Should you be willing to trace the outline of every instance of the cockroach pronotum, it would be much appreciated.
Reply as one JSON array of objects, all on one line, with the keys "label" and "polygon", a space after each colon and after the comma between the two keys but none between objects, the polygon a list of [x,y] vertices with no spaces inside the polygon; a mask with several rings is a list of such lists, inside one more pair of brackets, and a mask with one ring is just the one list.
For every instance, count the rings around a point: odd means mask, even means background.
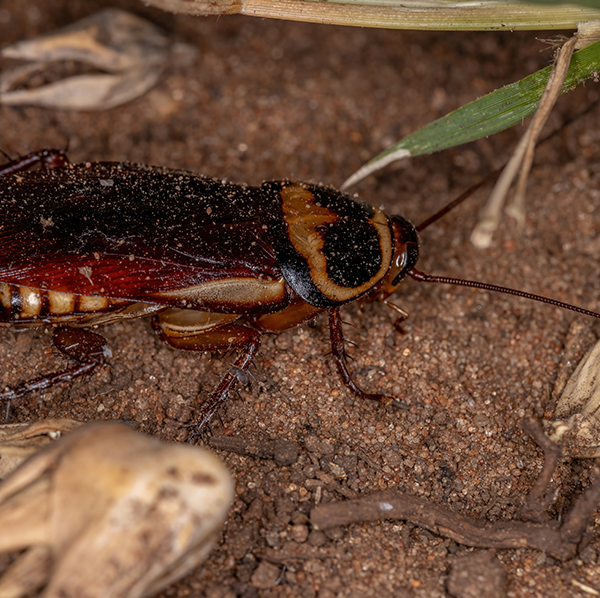
[{"label": "cockroach pronotum", "polygon": [[[386,301],[406,276],[419,280],[457,284],[498,291],[538,300],[595,317],[600,314],[550,299],[492,285],[424,274],[415,269],[419,253],[418,234],[432,219],[417,228],[401,216],[389,216],[361,200],[328,187],[288,181],[266,181],[259,187],[238,185],[184,171],[127,163],[106,162],[71,164],[61,150],[37,151],[0,167],[0,324],[21,327],[53,325],[53,345],[78,363],[74,367],[29,381],[0,392],[0,400],[10,401],[34,390],[41,390],[93,372],[110,353],[103,337],[87,328],[126,319],[152,316],[153,328],[173,348],[196,351],[240,350],[234,366],[200,408],[192,436],[196,437],[208,423],[259,349],[261,334],[278,332],[295,326],[323,312],[328,312],[332,354],[343,383],[361,398],[383,401],[384,395],[366,393],[355,384],[346,365],[339,306],[360,299]],[[28,170],[34,163],[42,168]]]}]

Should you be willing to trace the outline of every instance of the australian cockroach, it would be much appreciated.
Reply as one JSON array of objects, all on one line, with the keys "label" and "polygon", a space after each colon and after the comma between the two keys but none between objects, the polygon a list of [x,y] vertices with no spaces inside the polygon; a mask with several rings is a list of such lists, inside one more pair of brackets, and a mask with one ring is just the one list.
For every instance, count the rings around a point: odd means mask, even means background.
[{"label": "australian cockroach", "polygon": [[[295,326],[322,312],[328,312],[332,354],[343,383],[363,399],[384,400],[384,395],[366,393],[355,384],[346,365],[339,306],[360,299],[386,301],[407,275],[415,279],[467,285],[519,295],[598,317],[594,312],[530,294],[486,284],[426,275],[414,269],[419,255],[418,233],[431,219],[417,228],[401,216],[389,216],[359,199],[330,188],[285,180],[265,182],[259,188],[239,185],[182,171],[127,163],[69,163],[63,151],[45,149],[0,166],[0,324],[21,327],[54,325],[53,345],[78,362],[74,367],[0,391],[0,400],[11,401],[33,390],[40,390],[95,371],[109,352],[103,337],[87,328],[126,319],[150,316],[156,333],[173,348],[196,351],[240,350],[240,356],[200,410],[193,435],[200,433],[259,350],[261,333],[275,333]],[[42,168],[28,170],[34,163]]]}]

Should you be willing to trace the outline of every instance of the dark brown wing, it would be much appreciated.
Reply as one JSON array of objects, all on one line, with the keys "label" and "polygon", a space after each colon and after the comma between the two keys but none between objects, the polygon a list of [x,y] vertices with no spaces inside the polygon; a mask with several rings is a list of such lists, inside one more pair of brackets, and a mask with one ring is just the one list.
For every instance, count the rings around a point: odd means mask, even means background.
[{"label": "dark brown wing", "polygon": [[140,301],[154,301],[162,293],[220,280],[235,278],[268,280],[282,278],[274,253],[264,234],[264,229],[258,218],[258,190],[174,170],[119,163],[92,163],[45,171],[38,171],[0,177],[0,281],[48,290]]}]

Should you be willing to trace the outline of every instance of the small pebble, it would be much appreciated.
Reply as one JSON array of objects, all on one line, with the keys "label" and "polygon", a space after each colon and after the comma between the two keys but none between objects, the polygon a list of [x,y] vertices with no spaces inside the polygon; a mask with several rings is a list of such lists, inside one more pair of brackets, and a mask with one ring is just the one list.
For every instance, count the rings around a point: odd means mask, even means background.
[{"label": "small pebble", "polygon": [[280,568],[270,562],[262,561],[251,576],[250,585],[258,589],[267,589],[273,587],[279,578],[280,574]]},{"label": "small pebble", "polygon": [[327,541],[327,536],[322,531],[314,530],[309,533],[308,539],[308,543],[312,546],[319,547],[324,545]]},{"label": "small pebble", "polygon": [[309,535],[308,526],[299,524],[301,525],[293,525],[289,534],[291,539],[297,542],[301,543],[305,542],[308,538]]}]

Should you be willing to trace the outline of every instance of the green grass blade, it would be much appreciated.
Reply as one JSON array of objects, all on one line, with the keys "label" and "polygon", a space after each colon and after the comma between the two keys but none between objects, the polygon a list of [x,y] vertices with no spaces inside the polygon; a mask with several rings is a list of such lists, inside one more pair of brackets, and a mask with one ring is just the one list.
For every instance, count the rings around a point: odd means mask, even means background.
[{"label": "green grass blade", "polygon": [[[548,80],[552,67],[547,67],[515,83],[511,84],[478,99],[421,128],[403,139],[365,164],[346,181],[341,188],[346,188],[394,161],[401,158],[429,154],[479,139],[496,133],[517,124],[535,112]],[[573,55],[563,88],[563,94],[593,76],[600,70],[600,41],[573,54]]]}]

